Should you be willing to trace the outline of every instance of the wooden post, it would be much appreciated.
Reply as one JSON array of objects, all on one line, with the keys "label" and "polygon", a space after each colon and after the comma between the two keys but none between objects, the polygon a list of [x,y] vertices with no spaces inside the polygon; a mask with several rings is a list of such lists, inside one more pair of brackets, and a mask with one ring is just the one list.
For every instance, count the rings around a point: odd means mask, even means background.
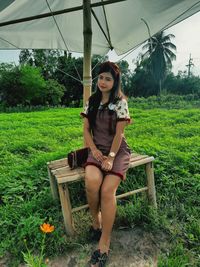
[{"label": "wooden post", "polygon": [[72,235],[74,234],[74,227],[72,215],[71,203],[70,200],[68,188],[66,183],[64,186],[63,184],[59,184],[58,186],[60,198],[62,210],[63,215],[64,219],[64,223],[67,234]]},{"label": "wooden post", "polygon": [[55,200],[59,200],[58,192],[57,183],[55,177],[52,175],[50,170],[49,167],[47,167],[49,179],[50,181],[50,185],[53,199]]},{"label": "wooden post", "polygon": [[90,3],[91,5],[91,0],[83,0],[83,29],[84,45],[84,49],[83,68],[83,105],[85,106],[86,101],[87,101],[91,94],[92,79],[91,72],[91,55],[92,39],[92,35],[91,16],[91,10]]},{"label": "wooden post", "polygon": [[147,184],[148,188],[147,192],[149,201],[156,209],[157,207],[156,197],[156,193],[155,186],[154,177],[153,162],[150,162],[145,165],[147,178]]}]

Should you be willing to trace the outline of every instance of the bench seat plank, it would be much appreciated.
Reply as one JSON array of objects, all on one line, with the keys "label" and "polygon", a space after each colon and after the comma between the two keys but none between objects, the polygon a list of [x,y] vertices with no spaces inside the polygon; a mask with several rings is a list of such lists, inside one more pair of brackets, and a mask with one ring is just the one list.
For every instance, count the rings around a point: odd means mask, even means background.
[{"label": "bench seat plank", "polygon": [[[47,163],[49,168],[52,170],[55,170],[59,168],[64,167],[68,165],[68,162],[67,158],[62,158],[64,159],[61,159],[53,161]],[[133,158],[138,156],[142,156],[137,153],[132,153],[131,156]]]},{"label": "bench seat plank", "polygon": [[[63,167],[56,170],[52,170],[52,172],[55,176],[57,180],[58,184],[63,183],[75,181],[84,178],[84,174],[85,172],[83,168],[77,168],[73,170],[70,169],[69,166],[65,166],[67,167]],[[145,155],[144,156],[132,157],[130,163],[129,168],[133,168],[137,166],[139,166],[145,164],[154,160],[154,157],[150,157]]]}]

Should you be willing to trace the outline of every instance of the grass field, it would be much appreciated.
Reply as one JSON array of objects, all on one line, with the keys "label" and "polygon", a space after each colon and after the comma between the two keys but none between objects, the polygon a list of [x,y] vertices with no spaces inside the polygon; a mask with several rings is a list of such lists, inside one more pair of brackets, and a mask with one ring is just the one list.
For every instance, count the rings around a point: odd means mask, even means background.
[{"label": "grass field", "polygon": [[[73,248],[75,243],[85,243],[86,234],[85,225],[89,225],[88,218],[84,213],[77,215],[77,225],[81,221],[82,227],[79,227],[77,237],[73,241],[65,236],[60,208],[51,198],[49,182],[47,175],[46,162],[64,157],[70,151],[83,146],[82,131],[82,120],[79,116],[81,109],[69,108],[60,108],[40,111],[21,113],[0,113],[0,120],[0,248],[0,257],[8,255],[10,259],[10,266],[17,266],[22,259],[22,251],[25,251],[24,238],[32,250],[37,252],[41,239],[41,235],[38,230],[40,224],[46,221],[54,225],[56,230],[48,237],[48,246],[45,251],[48,256],[61,254],[68,249]],[[143,209],[145,200],[139,196],[130,200],[135,202],[135,206],[129,205],[128,201],[122,202],[119,206],[117,224],[134,224],[143,225],[153,231],[160,229],[166,232],[169,237],[169,246],[159,258],[159,267],[197,266],[200,259],[199,242],[200,238],[200,159],[200,109],[152,109],[146,110],[130,108],[131,115],[134,123],[126,128],[126,134],[127,140],[132,150],[137,152],[151,155],[155,157],[155,173],[158,207],[158,212],[153,212],[147,208],[145,214]],[[139,169],[128,173],[127,182],[120,186],[119,191],[123,191],[130,187],[136,188],[144,182],[143,171]],[[72,185],[73,203],[84,202],[84,195],[83,184]]]}]

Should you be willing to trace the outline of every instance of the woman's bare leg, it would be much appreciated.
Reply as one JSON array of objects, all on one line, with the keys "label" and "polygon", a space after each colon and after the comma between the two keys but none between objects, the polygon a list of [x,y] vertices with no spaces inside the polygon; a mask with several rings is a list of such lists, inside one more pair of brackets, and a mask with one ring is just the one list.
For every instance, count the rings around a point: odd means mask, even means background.
[{"label": "woman's bare leg", "polygon": [[87,199],[92,217],[93,221],[93,228],[96,229],[101,228],[101,216],[99,211],[100,209],[100,189],[103,179],[103,175],[101,171],[96,166],[88,165],[85,169],[85,183],[86,189]]},{"label": "woman's bare leg", "polygon": [[101,187],[101,205],[102,225],[102,233],[101,238],[99,242],[99,248],[102,254],[103,253],[105,252],[108,253],[110,245],[110,241],[112,229],[114,223],[116,212],[116,192],[121,180],[118,176],[114,175],[107,175],[104,179],[104,180]]}]

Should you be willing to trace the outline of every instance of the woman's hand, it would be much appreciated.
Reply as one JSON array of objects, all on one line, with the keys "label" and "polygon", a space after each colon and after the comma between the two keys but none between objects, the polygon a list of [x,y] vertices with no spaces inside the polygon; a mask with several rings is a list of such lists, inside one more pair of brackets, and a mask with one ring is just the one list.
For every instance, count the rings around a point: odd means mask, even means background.
[{"label": "woman's hand", "polygon": [[99,149],[95,148],[96,149],[91,150],[93,157],[97,160],[101,162],[104,160],[104,157],[102,153]]},{"label": "woman's hand", "polygon": [[102,163],[101,168],[102,166],[102,169],[106,171],[110,171],[112,169],[113,165],[113,159],[111,159],[107,157],[106,157]]}]

